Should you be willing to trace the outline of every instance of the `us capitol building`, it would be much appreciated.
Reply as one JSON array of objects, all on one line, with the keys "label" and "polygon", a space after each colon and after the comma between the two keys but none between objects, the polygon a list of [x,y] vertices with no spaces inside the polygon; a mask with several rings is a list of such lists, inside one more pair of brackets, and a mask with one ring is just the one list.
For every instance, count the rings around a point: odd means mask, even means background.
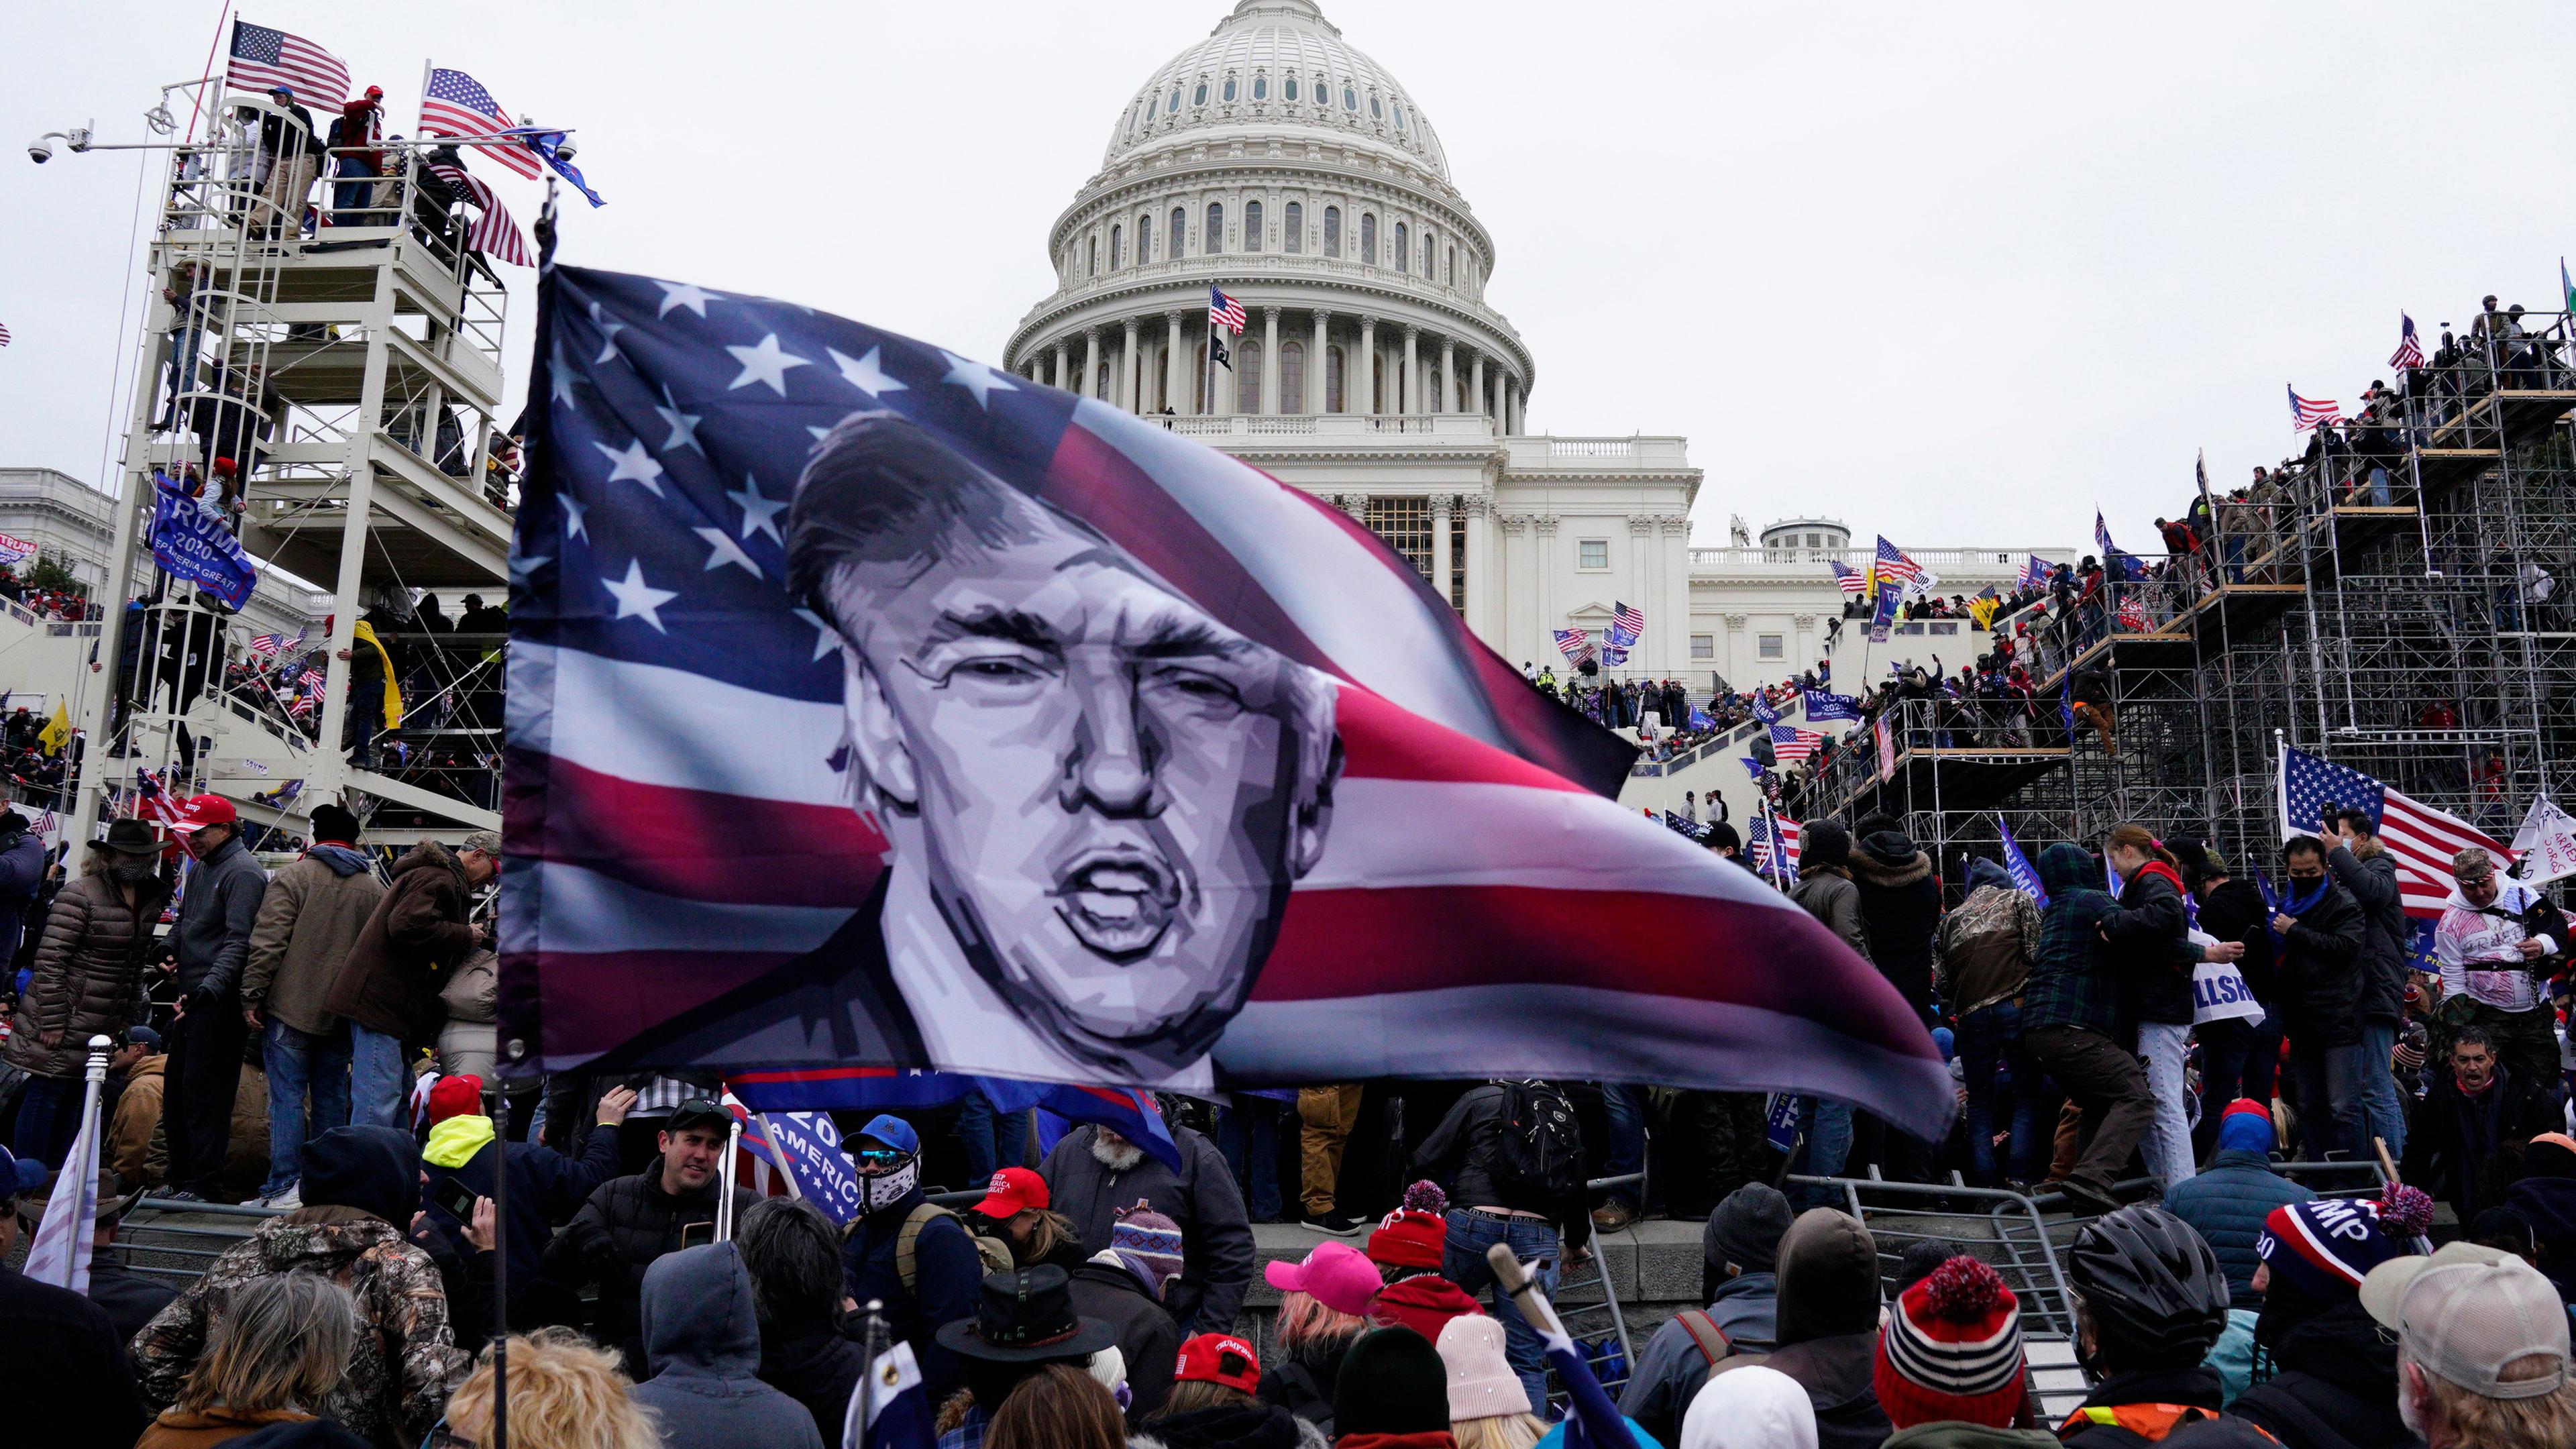
[{"label": "us capitol building", "polygon": [[[1842,598],[1826,562],[1866,558],[1839,522],[1785,519],[1754,538],[1738,523],[1731,547],[1692,549],[1689,513],[1704,481],[1680,436],[1574,437],[1527,431],[1538,360],[1487,296],[1496,244],[1453,183],[1439,135],[1412,94],[1346,39],[1311,0],[1241,0],[1212,33],[1156,69],[1114,119],[1101,167],[1080,189],[1047,238],[1058,287],[1014,329],[1003,364],[1018,375],[1153,416],[1348,511],[1411,562],[1510,661],[1565,663],[1552,642],[1556,628],[1603,630],[1620,602],[1643,609],[1648,625],[1627,671],[1710,687],[1712,672],[1739,686],[1777,678],[1816,661]],[[2010,581],[2021,551],[1908,549],[1953,593]],[[1207,363],[1211,285],[1244,305],[1245,335],[1224,338],[1232,370]],[[1922,641],[1955,667],[1975,649]]]}]

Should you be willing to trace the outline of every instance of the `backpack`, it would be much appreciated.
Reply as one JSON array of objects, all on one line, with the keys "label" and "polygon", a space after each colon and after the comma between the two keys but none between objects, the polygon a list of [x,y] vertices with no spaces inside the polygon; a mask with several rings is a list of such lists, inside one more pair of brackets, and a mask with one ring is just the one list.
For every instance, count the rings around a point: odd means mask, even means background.
[{"label": "backpack", "polygon": [[1531,1080],[1503,1083],[1503,1110],[1494,1177],[1508,1195],[1554,1204],[1574,1196],[1583,1186],[1580,1131],[1572,1104],[1563,1093],[1543,1081]]},{"label": "backpack", "polygon": [[1731,1342],[1706,1311],[1693,1309],[1675,1315],[1675,1321],[1681,1324],[1706,1363],[1712,1368],[1718,1361],[1733,1354]]},{"label": "backpack", "polygon": [[911,1209],[898,1232],[896,1243],[896,1264],[899,1278],[907,1292],[917,1292],[917,1241],[924,1229],[936,1218],[944,1217],[957,1221],[975,1247],[984,1273],[1007,1272],[1016,1267],[1008,1245],[996,1239],[974,1232],[956,1212],[932,1203],[924,1202]]}]

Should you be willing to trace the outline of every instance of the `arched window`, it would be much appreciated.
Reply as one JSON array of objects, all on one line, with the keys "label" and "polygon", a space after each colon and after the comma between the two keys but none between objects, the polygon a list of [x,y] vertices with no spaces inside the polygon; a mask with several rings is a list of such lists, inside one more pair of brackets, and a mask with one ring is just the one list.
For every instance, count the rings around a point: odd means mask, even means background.
[{"label": "arched window", "polygon": [[1376,219],[1373,213],[1363,213],[1360,226],[1360,258],[1365,265],[1376,265],[1377,231]]},{"label": "arched window", "polygon": [[1324,411],[1334,413],[1345,412],[1345,350],[1338,346],[1325,348],[1325,388]]},{"label": "arched window", "polygon": [[1457,280],[1456,274],[1457,254],[1454,245],[1448,248],[1446,255],[1445,279],[1447,283],[1454,286]]},{"label": "arched window", "polygon": [[1391,253],[1396,270],[1401,273],[1409,270],[1410,256],[1407,224],[1398,221],[1394,229],[1394,238]]},{"label": "arched window", "polygon": [[1166,242],[1166,255],[1174,260],[1183,256],[1185,243],[1186,210],[1175,206],[1170,217],[1170,224]]},{"label": "arched window", "polygon": [[1137,261],[1140,266],[1150,263],[1153,258],[1153,236],[1154,222],[1149,212],[1139,217],[1137,233]]},{"label": "arched window", "polygon": [[1177,85],[1169,97],[1167,113],[1176,113],[1181,106],[1182,92]]},{"label": "arched window", "polygon": [[1193,93],[1192,103],[1193,107],[1202,107],[1206,104],[1208,96],[1208,89],[1206,81],[1202,80],[1197,83]]},{"label": "arched window", "polygon": [[1313,102],[1320,108],[1329,108],[1330,94],[1327,78],[1319,73],[1313,79]]},{"label": "arched window", "polygon": [[1283,98],[1288,101],[1293,102],[1299,99],[1299,85],[1297,76],[1290,74],[1283,77]]},{"label": "arched window", "polygon": [[1110,231],[1109,247],[1110,269],[1114,272],[1122,266],[1123,230],[1121,226],[1114,224]]},{"label": "arched window", "polygon": [[1338,207],[1328,206],[1324,213],[1324,254],[1330,258],[1339,258],[1342,254],[1341,231],[1341,215]]},{"label": "arched window", "polygon": [[1237,79],[1231,74],[1224,80],[1222,91],[1222,100],[1229,102],[1235,101],[1237,93]]},{"label": "arched window", "polygon": [[1088,275],[1092,277],[1098,276],[1100,267],[1099,239],[1096,235],[1089,239],[1088,270]]},{"label": "arched window", "polygon": [[1347,81],[1342,90],[1343,103],[1346,111],[1355,113],[1358,108],[1357,92]]},{"label": "arched window", "polygon": [[1394,122],[1400,132],[1406,130],[1406,119],[1404,109],[1400,102],[1396,102],[1392,105]]},{"label": "arched window", "polygon": [[1302,254],[1302,204],[1292,201],[1286,204],[1284,211],[1284,251],[1291,254]]},{"label": "arched window", "polygon": [[1384,119],[1384,114],[1380,98],[1373,93],[1369,98],[1369,111],[1374,119]]},{"label": "arched window", "polygon": [[1221,253],[1224,231],[1222,204],[1212,202],[1207,209],[1206,227],[1202,250],[1203,254],[1212,255]]},{"label": "arched window", "polygon": [[1422,274],[1426,280],[1436,279],[1435,260],[1436,256],[1434,236],[1426,232],[1423,238],[1422,255]]},{"label": "arched window", "polygon": [[1094,386],[1091,394],[1095,399],[1106,400],[1110,397],[1110,387],[1111,373],[1109,363],[1105,360],[1099,363],[1095,371]]},{"label": "arched window", "polygon": [[1244,251],[1257,252],[1262,250],[1264,237],[1264,215],[1262,202],[1256,199],[1246,202],[1244,213]]},{"label": "arched window", "polygon": [[1301,414],[1305,412],[1305,348],[1300,342],[1291,341],[1282,343],[1280,361],[1280,411],[1284,414]]},{"label": "arched window", "polygon": [[1255,75],[1252,86],[1252,98],[1256,101],[1267,100],[1268,89],[1266,73]]},{"label": "arched window", "polygon": [[1249,415],[1259,413],[1262,362],[1261,344],[1248,335],[1239,344],[1234,354],[1235,411]]}]

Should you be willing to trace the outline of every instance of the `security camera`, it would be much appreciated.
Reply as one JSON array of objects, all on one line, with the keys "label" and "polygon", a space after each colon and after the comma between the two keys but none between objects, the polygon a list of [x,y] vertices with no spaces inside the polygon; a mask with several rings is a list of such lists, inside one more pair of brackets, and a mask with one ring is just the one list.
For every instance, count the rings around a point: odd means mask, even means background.
[{"label": "security camera", "polygon": [[577,154],[577,145],[568,138],[556,146],[556,154],[565,161],[572,161]]},{"label": "security camera", "polygon": [[52,158],[53,148],[49,139],[40,138],[29,143],[28,151],[31,161],[36,164],[44,164]]}]

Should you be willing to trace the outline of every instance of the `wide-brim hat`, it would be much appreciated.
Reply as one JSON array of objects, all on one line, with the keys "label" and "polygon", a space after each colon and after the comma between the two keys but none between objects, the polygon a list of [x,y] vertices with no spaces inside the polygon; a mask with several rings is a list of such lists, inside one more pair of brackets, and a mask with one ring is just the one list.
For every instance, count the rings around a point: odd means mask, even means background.
[{"label": "wide-brim hat", "polygon": [[[129,1192],[122,1190],[122,1180],[112,1169],[102,1168],[98,1175],[96,1222],[112,1222],[126,1212],[144,1193],[141,1187]],[[58,1169],[42,1189],[24,1194],[18,1200],[17,1215],[30,1230],[40,1224],[53,1192],[59,1189],[64,1176]]]},{"label": "wide-brim hat", "polygon": [[149,824],[138,818],[113,820],[100,846],[106,850],[129,855],[158,855],[164,846]]},{"label": "wide-brim hat", "polygon": [[1076,1314],[1065,1270],[1051,1265],[1042,1264],[984,1276],[974,1317],[945,1324],[935,1334],[940,1346],[954,1353],[991,1362],[1026,1363],[1082,1360],[1116,1342],[1116,1329],[1103,1320]]}]

